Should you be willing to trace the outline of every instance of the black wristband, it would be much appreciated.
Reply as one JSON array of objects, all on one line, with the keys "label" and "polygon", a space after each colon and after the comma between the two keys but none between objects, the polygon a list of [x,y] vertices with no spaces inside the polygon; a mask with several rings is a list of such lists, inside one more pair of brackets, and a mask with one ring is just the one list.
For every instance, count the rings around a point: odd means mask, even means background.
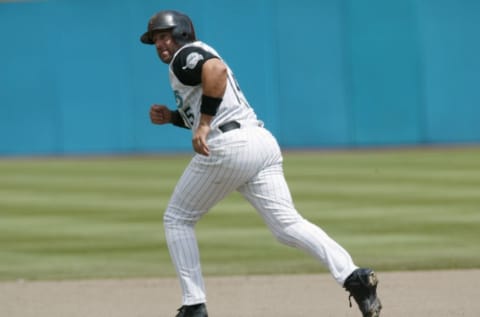
[{"label": "black wristband", "polygon": [[202,101],[201,105],[200,110],[201,113],[213,116],[215,116],[222,101],[222,98],[206,96],[207,95],[202,95]]}]

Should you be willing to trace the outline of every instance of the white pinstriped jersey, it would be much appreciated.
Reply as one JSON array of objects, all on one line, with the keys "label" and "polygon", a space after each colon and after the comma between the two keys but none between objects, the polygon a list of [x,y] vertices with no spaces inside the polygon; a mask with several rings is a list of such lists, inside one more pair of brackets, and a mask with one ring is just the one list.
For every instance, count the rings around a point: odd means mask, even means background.
[{"label": "white pinstriped jersey", "polygon": [[[302,217],[295,209],[288,186],[284,177],[282,165],[283,160],[280,148],[275,138],[268,130],[264,129],[236,83],[230,69],[228,69],[228,79],[225,93],[217,113],[213,118],[208,142],[210,152],[208,156],[195,154],[177,184],[164,215],[165,235],[169,251],[181,284],[183,305],[193,305],[206,302],[206,293],[200,263],[200,254],[195,234],[195,223],[214,206],[233,191],[237,191],[245,197],[259,213],[277,240],[285,244],[305,251],[326,265],[338,283],[342,285],[348,276],[357,268],[347,251],[332,239],[320,228]],[[194,131],[198,125],[202,95],[201,70],[203,63],[210,58],[220,58],[217,52],[202,42],[195,42],[184,46],[175,54],[169,68],[171,85],[175,93],[178,108],[187,126]],[[242,127],[222,133],[217,127],[233,120],[238,121]]]},{"label": "white pinstriped jersey", "polygon": [[[169,74],[171,86],[174,92],[175,97],[178,109],[187,127],[195,131],[199,123],[201,100],[202,95],[201,76],[201,70],[203,63],[212,58],[221,58],[215,50],[203,42],[197,41],[188,44],[179,49],[175,54],[169,66]],[[214,129],[220,125],[234,120],[243,123],[254,124],[258,122],[256,115],[246,99],[227,64],[223,60],[228,70],[226,90],[218,110],[211,123],[211,128]]]}]

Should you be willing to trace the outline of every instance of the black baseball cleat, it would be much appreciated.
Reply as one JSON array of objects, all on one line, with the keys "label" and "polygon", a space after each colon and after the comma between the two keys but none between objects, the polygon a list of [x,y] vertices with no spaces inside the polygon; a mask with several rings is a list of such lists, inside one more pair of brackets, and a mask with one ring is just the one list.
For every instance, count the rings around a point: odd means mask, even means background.
[{"label": "black baseball cleat", "polygon": [[208,317],[208,314],[206,309],[206,305],[203,303],[194,305],[190,306],[185,305],[179,308],[176,317]]},{"label": "black baseball cleat", "polygon": [[351,301],[351,297],[353,297],[357,303],[364,317],[379,317],[382,305],[376,293],[378,282],[376,274],[372,269],[366,268],[359,268],[354,271],[346,280],[344,283],[344,287],[349,293],[350,308],[352,306]]}]

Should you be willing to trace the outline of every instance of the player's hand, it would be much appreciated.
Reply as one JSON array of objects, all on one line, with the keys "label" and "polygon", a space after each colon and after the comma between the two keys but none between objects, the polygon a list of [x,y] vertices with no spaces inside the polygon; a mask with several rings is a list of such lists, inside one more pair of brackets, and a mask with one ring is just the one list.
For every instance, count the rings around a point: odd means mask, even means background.
[{"label": "player's hand", "polygon": [[171,121],[171,111],[164,105],[159,105],[155,104],[151,106],[149,114],[150,116],[151,122],[154,124],[163,124],[170,123]]},{"label": "player's hand", "polygon": [[206,140],[209,132],[210,132],[210,126],[207,124],[200,124],[196,131],[192,140],[192,145],[196,153],[207,156],[210,154],[208,145]]}]

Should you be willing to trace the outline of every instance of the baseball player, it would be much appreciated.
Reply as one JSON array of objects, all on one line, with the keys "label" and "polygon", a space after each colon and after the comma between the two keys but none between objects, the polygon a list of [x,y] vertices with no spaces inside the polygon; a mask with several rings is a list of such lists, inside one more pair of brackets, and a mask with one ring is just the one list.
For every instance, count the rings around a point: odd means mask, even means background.
[{"label": "baseball player", "polygon": [[169,78],[177,103],[176,111],[170,109],[165,105],[155,104],[150,107],[150,117],[153,124],[171,124],[192,130],[192,146],[195,154],[177,184],[164,215],[164,227],[168,248],[180,282],[183,296],[182,304],[176,317],[207,317],[206,296],[194,226],[198,220],[229,193],[237,190],[252,204],[279,242],[306,251],[329,269],[334,279],[353,296],[364,316],[373,317],[379,316],[381,304],[376,294],[377,278],[373,270],[356,266],[347,251],[327,235],[322,229],[303,218],[295,208],[282,169],[282,155],[277,141],[257,117],[241,90],[231,70],[214,49],[196,38],[193,25],[189,17],[177,11],[166,10],[156,13],[148,22],[147,30],[141,37],[141,42],[153,45],[161,61],[169,66]]}]

